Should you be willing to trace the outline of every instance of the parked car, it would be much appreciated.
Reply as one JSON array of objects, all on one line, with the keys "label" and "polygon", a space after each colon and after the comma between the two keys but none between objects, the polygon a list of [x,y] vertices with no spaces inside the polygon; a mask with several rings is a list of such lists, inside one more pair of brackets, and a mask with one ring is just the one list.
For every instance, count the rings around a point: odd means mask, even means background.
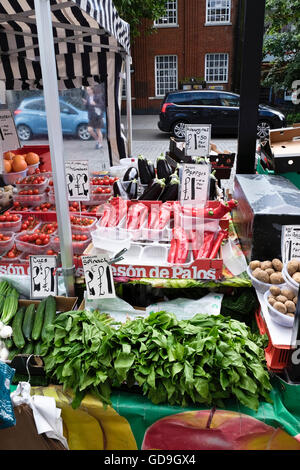
[{"label": "parked car", "polygon": [[[211,124],[213,133],[226,134],[236,134],[238,130],[239,100],[239,95],[233,93],[208,90],[194,90],[192,91],[180,91],[170,92],[166,94],[162,103],[159,118],[158,126],[161,131],[170,133],[175,137],[179,139],[183,139],[185,134],[185,124]],[[281,112],[266,105],[259,104],[258,113],[257,134],[258,138],[266,138],[270,129],[275,128],[280,128],[286,126],[285,116]]]},{"label": "parked car", "polygon": [[[40,135],[44,135],[48,133],[47,128],[47,122],[44,99],[41,97],[25,98],[14,112],[14,119],[20,141],[29,141],[33,136]],[[79,109],[62,99],[60,99],[60,114],[63,134],[77,137],[82,140],[89,140],[91,137],[88,131],[88,115],[87,111]],[[106,136],[106,117],[104,113],[102,133]]]}]

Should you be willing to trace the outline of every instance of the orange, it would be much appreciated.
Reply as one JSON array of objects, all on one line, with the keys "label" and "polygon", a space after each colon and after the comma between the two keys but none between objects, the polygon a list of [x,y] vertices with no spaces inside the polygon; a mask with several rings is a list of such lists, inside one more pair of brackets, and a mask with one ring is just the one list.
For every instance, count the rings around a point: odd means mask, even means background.
[{"label": "orange", "polygon": [[39,163],[39,157],[36,153],[32,152],[30,152],[25,156],[25,160],[28,165],[33,165]]},{"label": "orange", "polygon": [[23,156],[19,155],[18,155],[13,158],[12,167],[13,172],[17,172],[24,171],[26,168],[27,170],[27,164]]},{"label": "orange", "polygon": [[10,161],[5,159],[4,160],[4,172],[6,173],[10,173],[12,169],[12,165]]},{"label": "orange", "polygon": [[13,152],[9,151],[5,152],[3,155],[5,160],[12,160],[12,158],[16,155]]}]

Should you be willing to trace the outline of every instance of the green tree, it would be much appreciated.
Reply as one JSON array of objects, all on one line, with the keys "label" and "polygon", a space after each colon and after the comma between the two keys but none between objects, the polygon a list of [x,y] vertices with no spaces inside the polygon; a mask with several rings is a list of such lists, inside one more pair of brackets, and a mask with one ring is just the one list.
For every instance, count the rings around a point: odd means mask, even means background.
[{"label": "green tree", "polygon": [[266,3],[265,33],[264,48],[264,57],[270,54],[271,58],[270,67],[264,78],[263,84],[267,86],[272,86],[276,92],[282,88],[291,90],[293,81],[300,80],[300,0],[267,0]]},{"label": "green tree", "polygon": [[137,37],[140,33],[139,27],[142,20],[147,19],[151,21],[152,25],[147,28],[147,32],[154,32],[153,22],[158,19],[165,14],[166,8],[166,0],[114,0],[114,4],[121,18],[130,24],[131,34],[131,38]]}]

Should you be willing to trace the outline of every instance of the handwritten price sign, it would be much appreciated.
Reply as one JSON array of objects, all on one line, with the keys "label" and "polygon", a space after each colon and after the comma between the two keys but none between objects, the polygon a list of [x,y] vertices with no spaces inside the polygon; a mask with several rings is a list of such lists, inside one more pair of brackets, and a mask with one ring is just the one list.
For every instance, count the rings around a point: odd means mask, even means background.
[{"label": "handwritten price sign", "polygon": [[282,261],[287,262],[293,258],[300,258],[300,225],[294,226],[290,225],[282,226],[282,236],[281,240],[282,250]]},{"label": "handwritten price sign", "polygon": [[209,188],[210,176],[211,170],[211,166],[206,164],[184,164],[182,169],[180,189],[180,200],[181,204],[192,205],[203,205],[207,201]]},{"label": "handwritten price sign", "polygon": [[70,161],[65,162],[66,181],[68,193],[68,201],[88,201],[90,198],[89,170],[88,161]]},{"label": "handwritten price sign", "polygon": [[185,132],[185,156],[195,156],[206,157],[209,155],[210,151],[211,129],[211,125],[186,125]]},{"label": "handwritten price sign", "polygon": [[30,256],[30,264],[31,286],[31,299],[41,299],[49,296],[50,295],[56,296],[58,291],[57,276],[57,260],[56,256]]},{"label": "handwritten price sign", "polygon": [[87,298],[90,300],[94,299],[115,298],[115,290],[114,285],[111,265],[108,264],[105,258],[101,258],[97,256],[83,256],[82,259],[87,290]]}]

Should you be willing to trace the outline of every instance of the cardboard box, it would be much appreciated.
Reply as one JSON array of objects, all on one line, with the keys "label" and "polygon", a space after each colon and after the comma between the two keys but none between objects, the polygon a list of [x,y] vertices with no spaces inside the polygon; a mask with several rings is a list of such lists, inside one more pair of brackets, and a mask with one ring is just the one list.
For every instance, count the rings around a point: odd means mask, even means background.
[{"label": "cardboard box", "polygon": [[281,258],[281,231],[283,225],[296,225],[300,224],[300,191],[294,184],[282,176],[278,175],[272,175],[252,174],[250,175],[236,175],[234,189],[234,199],[238,200],[238,205],[232,212],[232,218],[238,235],[240,240],[241,246],[248,261],[253,260],[266,260],[276,258]]},{"label": "cardboard box", "polygon": [[269,140],[261,144],[261,150],[262,156],[266,161],[271,169],[272,169],[277,173],[281,173],[300,172],[300,127],[288,127],[290,128],[274,129],[269,131]]},{"label": "cardboard box", "polygon": [[[26,365],[27,363],[30,375],[35,376],[45,376],[44,365],[43,359],[39,356],[31,355],[24,355],[20,354],[15,356],[9,365],[16,370],[16,373],[23,375],[28,375]],[[78,299],[77,297],[68,297],[59,296],[55,297],[56,301],[57,312],[66,312],[75,309]],[[33,303],[37,306],[41,302],[38,300],[31,300],[19,299],[19,307],[26,307]],[[27,362],[30,356],[30,358],[28,365]]]}]

